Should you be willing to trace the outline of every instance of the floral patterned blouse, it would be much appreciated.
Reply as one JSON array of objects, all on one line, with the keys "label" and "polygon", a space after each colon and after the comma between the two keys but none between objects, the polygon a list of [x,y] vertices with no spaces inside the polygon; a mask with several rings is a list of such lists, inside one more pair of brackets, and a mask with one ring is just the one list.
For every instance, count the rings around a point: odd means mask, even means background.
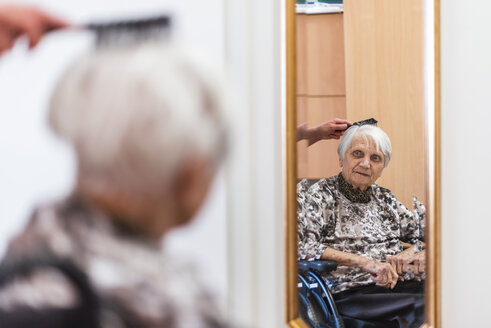
[{"label": "floral patterned blouse", "polygon": [[[414,244],[417,250],[421,250],[421,242],[424,238],[425,206],[414,197],[414,210],[410,211],[387,189],[374,184],[364,192],[353,188],[339,175],[319,180],[309,187],[309,180],[301,180],[297,186],[298,216],[298,258],[302,260],[312,260],[319,259],[324,251],[328,247],[341,251],[358,255],[377,261],[385,262],[386,257],[400,253],[403,249],[401,242]],[[337,293],[354,287],[367,285],[373,283],[370,274],[356,267],[338,266],[338,270],[322,275],[333,293]],[[402,279],[406,280],[417,278],[412,272],[408,272]]]},{"label": "floral patterned blouse", "polygon": [[[216,306],[212,296],[203,287],[198,276],[191,266],[180,261],[161,250],[160,243],[130,233],[125,229],[117,226],[103,214],[74,198],[38,208],[22,233],[11,242],[4,260],[38,257],[42,259],[45,253],[53,254],[60,258],[68,258],[75,262],[90,279],[102,301],[100,312],[102,328],[122,328],[127,326],[122,317],[131,318],[132,322],[138,322],[135,326],[153,328],[161,327],[184,328],[195,327],[212,328],[230,327]],[[0,290],[0,309],[4,310],[27,307],[33,309],[56,308],[67,308],[78,302],[77,297],[69,282],[58,275],[47,272],[38,272],[29,279],[17,281],[6,286]],[[111,308],[104,305],[112,304]]]}]

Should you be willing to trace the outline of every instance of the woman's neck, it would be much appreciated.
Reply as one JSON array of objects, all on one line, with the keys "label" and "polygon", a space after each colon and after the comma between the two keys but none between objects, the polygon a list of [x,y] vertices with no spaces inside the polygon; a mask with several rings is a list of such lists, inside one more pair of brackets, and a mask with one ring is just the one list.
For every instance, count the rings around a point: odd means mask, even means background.
[{"label": "woman's neck", "polygon": [[363,190],[356,188],[347,182],[343,176],[342,171],[337,178],[338,186],[341,193],[349,200],[356,203],[366,203],[370,202],[371,198],[371,186],[367,187]]}]

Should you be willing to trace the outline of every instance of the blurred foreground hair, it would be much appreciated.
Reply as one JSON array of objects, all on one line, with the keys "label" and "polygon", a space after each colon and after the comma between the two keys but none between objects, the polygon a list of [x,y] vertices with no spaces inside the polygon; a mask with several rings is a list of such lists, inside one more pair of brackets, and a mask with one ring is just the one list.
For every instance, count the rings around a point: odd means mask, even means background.
[{"label": "blurred foreground hair", "polygon": [[56,134],[71,144],[76,152],[79,178],[83,178],[85,184],[96,188],[102,184],[126,190],[145,192],[159,192],[168,187],[180,165],[192,156],[201,156],[218,165],[226,147],[226,121],[224,117],[224,100],[220,80],[208,64],[186,52],[164,44],[148,43],[131,48],[117,49],[101,49],[90,53],[77,60],[68,70],[56,86],[50,103],[49,124]]}]

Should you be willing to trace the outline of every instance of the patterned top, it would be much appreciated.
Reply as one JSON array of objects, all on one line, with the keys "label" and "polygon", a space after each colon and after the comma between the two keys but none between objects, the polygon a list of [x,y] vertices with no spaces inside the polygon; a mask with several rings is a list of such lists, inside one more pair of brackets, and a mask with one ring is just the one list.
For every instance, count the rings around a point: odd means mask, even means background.
[{"label": "patterned top", "polygon": [[[341,251],[366,257],[375,261],[385,262],[386,257],[400,253],[403,249],[401,242],[413,243],[419,251],[423,240],[425,206],[414,197],[414,212],[409,211],[389,190],[374,184],[365,192],[369,194],[368,202],[365,195],[356,195],[357,191],[346,192],[346,183],[340,173],[338,176],[322,179],[310,186],[308,180],[301,180],[297,186],[298,216],[298,239],[299,259],[305,260],[312,260],[319,259],[324,251],[328,247]],[[356,267],[338,266],[338,270],[323,275],[333,294],[353,287],[373,284],[370,274]],[[402,279],[407,280],[416,278],[412,272],[408,272]]]},{"label": "patterned top", "polygon": [[[201,327],[228,327],[219,314],[210,295],[206,293],[199,283],[199,279],[188,266],[177,262],[162,252],[160,244],[130,233],[122,227],[118,227],[101,213],[73,198],[56,204],[37,209],[24,231],[9,245],[5,260],[53,254],[60,258],[68,258],[86,273],[98,294],[102,299],[101,319],[103,328],[114,328],[125,327],[121,317],[128,317],[139,323],[138,327],[167,327],[178,328]],[[0,309],[6,310],[24,306],[36,309],[67,308],[77,303],[77,296],[73,288],[63,276],[41,272],[24,281],[16,281],[4,287],[0,292]],[[124,313],[118,313],[116,309],[124,309]],[[103,304],[113,304],[106,309]]]}]

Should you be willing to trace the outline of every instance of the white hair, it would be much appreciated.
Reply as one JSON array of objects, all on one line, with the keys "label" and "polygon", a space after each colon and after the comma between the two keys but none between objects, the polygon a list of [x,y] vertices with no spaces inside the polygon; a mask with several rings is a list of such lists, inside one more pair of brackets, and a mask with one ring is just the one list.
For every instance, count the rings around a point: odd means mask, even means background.
[{"label": "white hair", "polygon": [[338,155],[341,161],[343,161],[344,157],[352,142],[354,137],[359,135],[368,138],[372,139],[376,146],[377,151],[381,151],[384,156],[384,167],[387,167],[388,164],[392,155],[392,149],[390,140],[386,133],[380,128],[374,125],[364,125],[360,126],[354,125],[347,129],[338,147]]},{"label": "white hair", "polygon": [[119,188],[141,189],[157,188],[162,191],[177,174],[179,167],[186,161],[198,155],[210,161],[210,167],[214,170],[224,152],[226,140],[226,129],[223,93],[215,71],[209,71],[209,66],[187,53],[162,44],[146,44],[131,48],[94,51],[84,56],[72,65],[58,83],[51,98],[49,118],[50,125],[55,133],[73,145],[77,156],[79,175],[86,180]]}]

